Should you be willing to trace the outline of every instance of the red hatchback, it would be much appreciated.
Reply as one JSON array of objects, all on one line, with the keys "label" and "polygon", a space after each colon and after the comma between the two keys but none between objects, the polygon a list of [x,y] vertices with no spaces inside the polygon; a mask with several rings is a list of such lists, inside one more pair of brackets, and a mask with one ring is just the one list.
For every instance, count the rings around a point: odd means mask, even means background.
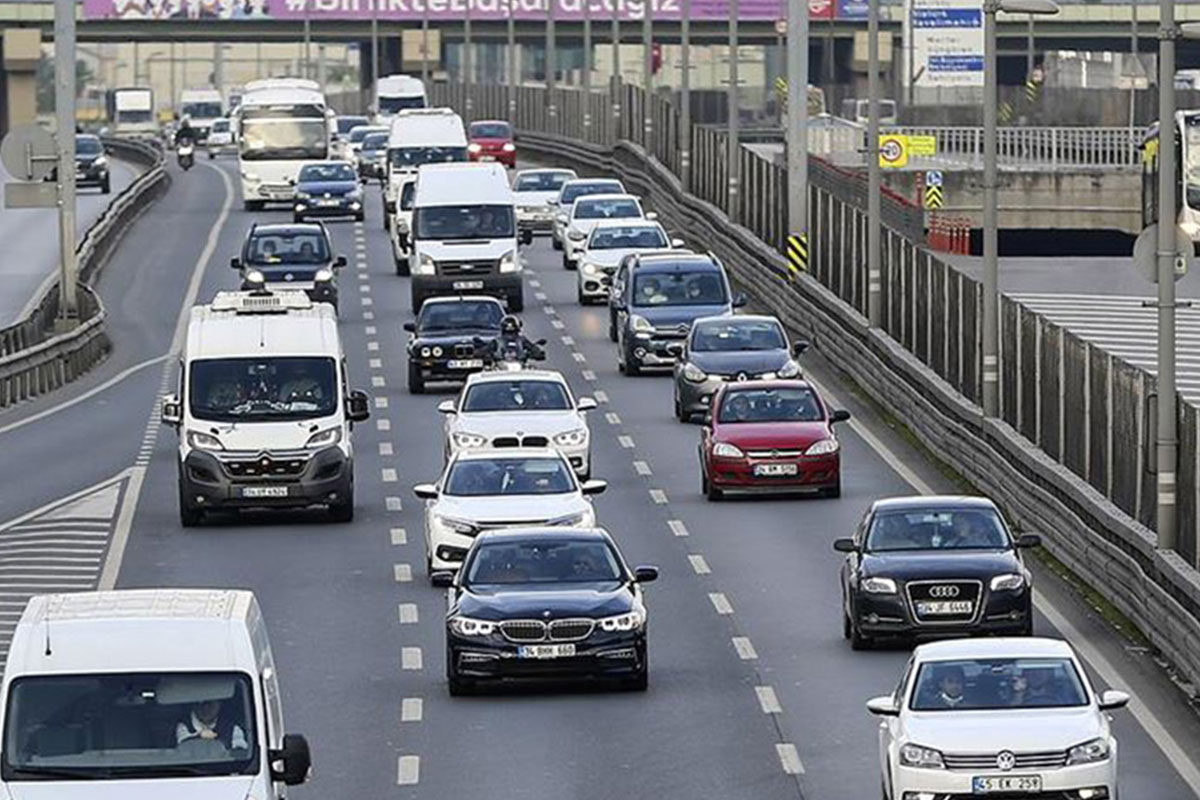
[{"label": "red hatchback", "polygon": [[840,447],[832,426],[851,417],[847,410],[830,411],[813,386],[802,380],[727,382],[717,392],[701,433],[700,451],[702,491],[711,500],[721,499],[726,491],[751,492],[775,491],[780,492],[815,491],[827,497],[840,497]]},{"label": "red hatchback", "polygon": [[470,161],[499,162],[510,168],[515,168],[516,156],[516,149],[510,124],[504,121],[490,120],[486,121],[477,121],[470,124],[468,132],[468,153]]}]

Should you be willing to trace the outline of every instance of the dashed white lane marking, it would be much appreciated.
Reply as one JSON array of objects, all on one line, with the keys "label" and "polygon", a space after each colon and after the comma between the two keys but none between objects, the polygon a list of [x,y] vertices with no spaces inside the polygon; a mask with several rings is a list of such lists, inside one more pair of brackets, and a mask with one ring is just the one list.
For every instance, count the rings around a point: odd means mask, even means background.
[{"label": "dashed white lane marking", "polygon": [[617,413],[613,412],[606,412],[605,417],[606,421],[611,425],[621,425],[621,418]]},{"label": "dashed white lane marking", "polygon": [[[578,363],[586,363],[586,357],[583,353],[576,351],[572,352],[573,359]],[[587,379],[590,380],[594,380],[594,377]]]},{"label": "dashed white lane marking", "polygon": [[804,774],[804,768],[796,748],[794,744],[786,743],[782,743],[775,746],[783,769],[786,774],[793,775],[797,775]]},{"label": "dashed white lane marking", "polygon": [[422,652],[421,647],[403,647],[401,655],[401,665],[403,670],[421,670],[423,665]]},{"label": "dashed white lane marking", "polygon": [[543,308],[544,313],[548,315],[553,316],[557,315],[557,311],[553,306],[549,305],[545,305]]},{"label": "dashed white lane marking", "polygon": [[669,528],[674,536],[679,537],[685,537],[689,535],[689,533],[683,521],[676,519],[672,519],[667,522]]},{"label": "dashed white lane marking", "polygon": [[396,528],[391,528],[389,532],[392,545],[398,546],[407,544],[407,536],[406,529],[398,527]]},{"label": "dashed white lane marking", "polygon": [[582,370],[581,375],[584,380],[592,382],[596,381],[596,374],[591,370]]},{"label": "dashed white lane marking", "polygon": [[633,461],[633,466],[638,475],[643,476],[648,476],[652,474],[651,469],[647,462],[640,460]]},{"label": "dashed white lane marking", "polygon": [[394,496],[388,496],[385,501],[387,510],[397,512],[402,511],[402,502],[400,497]]},{"label": "dashed white lane marking", "polygon": [[594,398],[598,404],[604,404],[609,402],[609,398],[606,392],[602,390],[596,389],[593,394]]},{"label": "dashed white lane marking", "polygon": [[365,335],[371,336],[376,335],[377,329],[375,325],[370,325],[365,327],[364,331]]},{"label": "dashed white lane marking", "polygon": [[362,306],[368,307],[373,305],[373,298],[364,296],[360,298],[360,302]]},{"label": "dashed white lane marking", "polygon": [[755,692],[763,713],[768,714],[777,714],[782,713],[782,708],[775,691],[772,686],[755,686]]},{"label": "dashed white lane marking", "polygon": [[369,368],[374,369],[383,369],[382,359],[376,358],[370,358],[369,361]]},{"label": "dashed white lane marking", "polygon": [[732,643],[739,657],[743,660],[754,660],[758,658],[757,653],[749,638],[740,636],[738,637],[732,637]]},{"label": "dashed white lane marking", "polygon": [[388,398],[383,396],[379,396],[374,398],[374,402],[375,408],[380,409],[387,409],[389,406],[389,402]]},{"label": "dashed white lane marking", "polygon": [[398,607],[399,624],[416,624],[419,620],[418,606],[413,603],[401,603]]},{"label": "dashed white lane marking", "polygon": [[719,592],[715,593],[709,593],[709,598],[716,612],[721,615],[729,615],[733,614],[733,609],[731,604],[724,594]]},{"label": "dashed white lane marking", "polygon": [[375,375],[371,377],[371,382],[373,387],[376,388],[384,387],[386,384],[385,378],[380,375]]},{"label": "dashed white lane marking", "polygon": [[371,293],[371,286],[369,283],[365,283],[359,286],[360,292],[365,293]]},{"label": "dashed white lane marking", "polygon": [[362,315],[363,319],[367,321],[374,320],[374,311],[364,311]]},{"label": "dashed white lane marking", "polygon": [[561,330],[565,328],[565,324],[562,320],[558,319],[551,320],[552,327],[558,330]]},{"label": "dashed white lane marking", "polygon": [[394,564],[394,577],[396,582],[404,583],[411,582],[412,578],[412,572],[411,565],[406,563]]},{"label": "dashed white lane marking", "polygon": [[563,345],[568,347],[572,347],[575,345],[575,341],[572,336],[565,335],[561,337]]},{"label": "dashed white lane marking", "polygon": [[539,301],[544,301],[548,298],[545,293],[538,290],[535,294],[535,299]]},{"label": "dashed white lane marking", "polygon": [[531,287],[536,289],[541,287],[541,282],[536,279],[530,279],[529,284]]},{"label": "dashed white lane marking", "polygon": [[399,756],[398,767],[398,785],[415,785],[419,783],[420,761],[419,756],[411,755]]},{"label": "dashed white lane marking", "polygon": [[701,575],[711,574],[711,570],[704,557],[698,554],[690,554],[687,557],[691,566],[696,574]]},{"label": "dashed white lane marking", "polygon": [[390,456],[394,454],[392,442],[382,442],[378,444],[379,451],[379,455],[384,456]]},{"label": "dashed white lane marking", "polygon": [[377,352],[379,349],[379,343],[376,341],[369,341],[367,344],[367,350],[371,352]]},{"label": "dashed white lane marking", "polygon": [[618,441],[621,446],[626,449],[633,449],[635,445],[633,440],[630,436],[626,435],[618,436]]},{"label": "dashed white lane marking", "polygon": [[423,715],[423,698],[403,698],[401,706],[401,722],[418,722],[422,721]]},{"label": "dashed white lane marking", "polygon": [[668,499],[664,491],[660,489],[650,489],[649,493],[652,500],[655,504],[664,505],[668,503]]},{"label": "dashed white lane marking", "polygon": [[376,426],[377,430],[382,431],[390,431],[391,427],[390,420],[386,419],[378,419],[376,422]]},{"label": "dashed white lane marking", "polygon": [[395,483],[398,479],[397,471],[393,468],[383,468],[381,471],[381,481],[387,483]]}]

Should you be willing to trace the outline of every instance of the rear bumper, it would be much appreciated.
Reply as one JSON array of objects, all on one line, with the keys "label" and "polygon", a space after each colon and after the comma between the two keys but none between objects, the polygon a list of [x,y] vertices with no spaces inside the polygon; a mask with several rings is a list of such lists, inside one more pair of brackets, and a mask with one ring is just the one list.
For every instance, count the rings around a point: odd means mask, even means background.
[{"label": "rear bumper", "polygon": [[509,168],[515,168],[516,160],[516,151],[497,151],[489,150],[475,153],[469,153],[469,160],[473,162],[493,162],[502,164]]}]

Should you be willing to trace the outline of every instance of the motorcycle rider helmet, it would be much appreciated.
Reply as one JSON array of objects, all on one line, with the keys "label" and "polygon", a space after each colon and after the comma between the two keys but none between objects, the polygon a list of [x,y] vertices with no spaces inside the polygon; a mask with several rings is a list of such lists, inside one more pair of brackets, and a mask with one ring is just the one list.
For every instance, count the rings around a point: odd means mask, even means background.
[{"label": "motorcycle rider helmet", "polygon": [[520,318],[512,314],[508,314],[503,317],[500,325],[501,333],[507,335],[515,335],[520,333],[522,324]]}]

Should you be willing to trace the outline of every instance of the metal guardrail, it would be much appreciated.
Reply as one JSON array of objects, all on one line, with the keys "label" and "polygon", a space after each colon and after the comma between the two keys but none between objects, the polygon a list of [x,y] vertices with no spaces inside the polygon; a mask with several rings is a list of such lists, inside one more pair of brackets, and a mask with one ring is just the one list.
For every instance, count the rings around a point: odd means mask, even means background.
[{"label": "metal guardrail", "polygon": [[79,267],[79,325],[68,331],[55,333],[59,307],[59,283],[51,284],[26,318],[0,330],[0,409],[51,391],[76,378],[94,366],[107,355],[109,344],[105,331],[106,312],[100,298],[89,285],[129,225],[148,205],[147,201],[165,189],[169,179],[162,166],[163,154],[158,148],[146,143],[106,138],[104,144],[125,159],[145,164],[150,167],[115,198],[82,237],[76,250]]}]

